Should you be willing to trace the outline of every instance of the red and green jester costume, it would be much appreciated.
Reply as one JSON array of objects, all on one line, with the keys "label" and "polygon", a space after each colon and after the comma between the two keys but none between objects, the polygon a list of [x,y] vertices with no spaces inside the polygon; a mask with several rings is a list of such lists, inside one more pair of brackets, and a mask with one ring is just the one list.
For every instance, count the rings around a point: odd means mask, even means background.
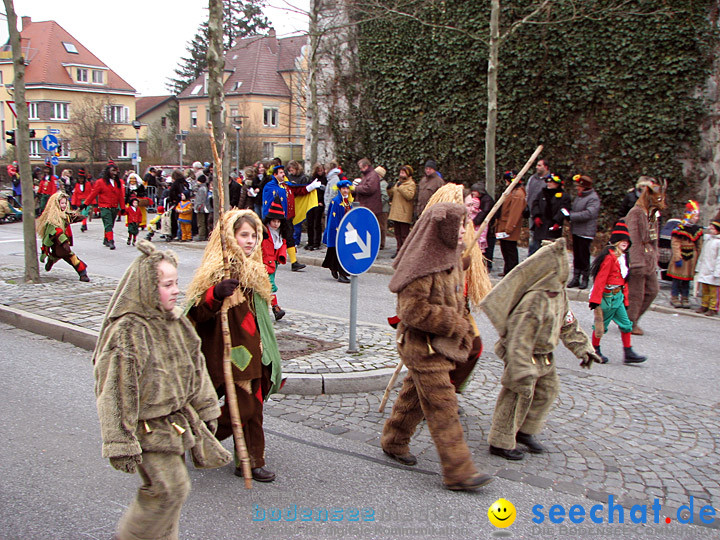
[{"label": "red and green jester costume", "polygon": [[41,254],[40,261],[45,263],[45,270],[49,271],[58,260],[63,259],[75,269],[79,276],[80,281],[89,282],[89,278],[86,271],[87,265],[75,255],[71,249],[73,242],[71,224],[83,220],[84,216],[68,212],[60,207],[60,200],[65,199],[66,208],[70,208],[68,198],[63,192],[58,191],[49,198],[45,209],[36,222],[36,231],[41,241]]}]

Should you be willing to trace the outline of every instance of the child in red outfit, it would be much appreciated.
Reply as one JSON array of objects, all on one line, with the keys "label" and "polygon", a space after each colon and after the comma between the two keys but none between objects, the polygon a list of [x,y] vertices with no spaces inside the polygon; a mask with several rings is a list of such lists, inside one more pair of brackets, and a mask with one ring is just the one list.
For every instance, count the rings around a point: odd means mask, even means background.
[{"label": "child in red outfit", "polygon": [[275,275],[278,264],[286,264],[287,258],[287,243],[284,237],[287,232],[280,229],[288,226],[280,200],[276,198],[271,204],[263,221],[265,227],[263,233],[263,239],[261,244],[263,261],[270,279],[272,292],[271,301],[272,310],[276,321],[281,319],[285,315],[285,311],[278,305],[276,293],[278,289],[275,282]]},{"label": "child in red outfit", "polygon": [[127,244],[135,245],[139,229],[139,225],[142,220],[142,213],[139,207],[139,199],[133,198],[130,203],[126,208],[128,235]]},{"label": "child in red outfit", "polygon": [[610,238],[610,242],[593,262],[590,271],[594,281],[589,303],[590,310],[595,310],[595,322],[593,326],[592,343],[596,353],[601,359],[603,364],[609,361],[600,351],[600,342],[602,335],[606,332],[610,322],[614,321],[620,328],[624,350],[624,364],[645,362],[646,357],[636,354],[631,348],[631,333],[633,325],[627,314],[626,308],[629,304],[627,280],[629,269],[628,257],[625,253],[631,243],[627,225],[621,219],[615,226]]}]

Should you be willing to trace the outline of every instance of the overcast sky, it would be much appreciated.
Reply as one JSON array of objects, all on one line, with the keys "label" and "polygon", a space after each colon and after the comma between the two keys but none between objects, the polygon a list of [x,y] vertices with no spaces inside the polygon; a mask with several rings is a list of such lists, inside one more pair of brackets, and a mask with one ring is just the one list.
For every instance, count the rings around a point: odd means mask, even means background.
[{"label": "overcast sky", "polygon": [[[207,19],[208,0],[126,0],[110,3],[98,0],[13,0],[20,29],[22,16],[30,16],[33,21],[55,21],[144,96],[168,94],[165,82],[172,77],[181,57],[186,55],[187,44],[194,36],[200,24]],[[267,6],[264,10],[280,38],[307,30],[307,18],[296,12],[308,10],[309,0],[267,0]],[[0,40],[5,44],[8,34],[5,16],[0,21]],[[4,14],[4,6],[0,6],[0,11]]]}]

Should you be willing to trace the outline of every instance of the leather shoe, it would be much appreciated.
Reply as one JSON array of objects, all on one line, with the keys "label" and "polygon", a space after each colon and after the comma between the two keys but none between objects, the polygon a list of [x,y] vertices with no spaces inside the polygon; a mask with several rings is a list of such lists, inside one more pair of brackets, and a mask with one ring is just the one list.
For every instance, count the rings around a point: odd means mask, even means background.
[{"label": "leather shoe", "polygon": [[489,449],[491,454],[502,457],[508,460],[518,461],[524,459],[524,453],[516,448],[510,450],[497,447],[490,445]]},{"label": "leather shoe", "polygon": [[402,454],[395,454],[383,449],[383,451],[386,455],[404,465],[413,466],[417,464],[417,459],[414,455],[410,453]]},{"label": "leather shoe", "polygon": [[462,491],[474,491],[488,484],[494,480],[492,476],[482,473],[476,473],[468,478],[459,482],[450,484],[445,484],[445,488],[449,490]]},{"label": "leather shoe", "polygon": [[307,265],[297,262],[293,263],[292,262],[291,269],[294,272],[296,272],[305,268],[306,266]]},{"label": "leather shoe", "polygon": [[349,283],[351,282],[349,278],[346,276],[342,274],[339,274],[338,278],[338,282],[343,283]]},{"label": "leather shoe", "polygon": [[333,278],[337,280],[339,275],[337,271],[333,269],[331,269],[331,274]]},{"label": "leather shoe", "polygon": [[534,437],[531,435],[520,432],[516,433],[516,442],[525,445],[530,453],[539,454],[546,452],[546,448],[536,441]]},{"label": "leather shoe", "polygon": [[[253,480],[260,482],[270,482],[274,481],[276,477],[275,473],[272,472],[263,467],[259,467],[257,468],[252,468],[251,472]],[[239,477],[244,477],[243,473],[242,468],[235,468],[234,474]]]}]

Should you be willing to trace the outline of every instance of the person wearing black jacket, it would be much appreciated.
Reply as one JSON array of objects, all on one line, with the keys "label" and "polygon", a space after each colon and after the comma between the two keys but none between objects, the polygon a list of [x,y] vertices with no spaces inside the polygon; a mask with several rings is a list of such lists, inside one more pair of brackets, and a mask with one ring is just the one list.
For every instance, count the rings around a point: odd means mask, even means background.
[{"label": "person wearing black jacket", "polygon": [[189,190],[189,184],[183,173],[178,169],[174,169],[171,175],[172,183],[168,192],[167,201],[167,205],[171,210],[171,218],[172,222],[171,229],[171,238],[174,239],[177,237],[178,227],[178,215],[176,209],[177,204],[180,202],[182,193]]},{"label": "person wearing black jacket", "polygon": [[569,212],[571,205],[571,199],[562,189],[562,180],[558,175],[552,174],[546,178],[546,187],[542,189],[539,197],[534,200],[531,212],[531,217],[534,228],[534,238],[539,242],[546,239],[559,239],[562,235],[565,216],[562,210]]},{"label": "person wearing black jacket", "polygon": [[637,201],[644,187],[652,184],[652,177],[642,176],[637,181],[635,187],[627,192],[622,202],[618,213],[617,220],[624,219],[627,214],[633,207]]}]

